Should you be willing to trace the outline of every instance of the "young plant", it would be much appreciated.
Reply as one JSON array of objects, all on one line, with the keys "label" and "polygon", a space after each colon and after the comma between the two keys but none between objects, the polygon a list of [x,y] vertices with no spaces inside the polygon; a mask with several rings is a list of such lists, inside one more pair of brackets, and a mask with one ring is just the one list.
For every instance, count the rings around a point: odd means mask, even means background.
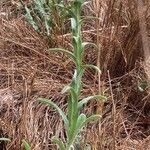
[{"label": "young plant", "polygon": [[25,16],[27,20],[36,31],[43,35],[45,35],[49,37],[51,36],[51,32],[54,30],[59,30],[61,22],[61,20],[63,17],[63,10],[58,7],[58,5],[62,5],[63,7],[63,0],[33,0],[31,1],[29,6],[28,6],[21,0],[20,1],[22,5],[26,15]]},{"label": "young plant", "polygon": [[[70,2],[70,5],[66,8],[65,8],[71,17],[72,40],[72,42],[73,52],[70,51],[62,48],[53,48],[49,51],[62,52],[68,55],[72,60],[75,64],[76,68],[74,71],[74,73],[71,84],[64,87],[64,88],[61,93],[65,93],[68,92],[69,94],[67,104],[68,102],[67,109],[67,114],[61,110],[62,109],[55,104],[55,103],[50,100],[43,98],[39,98],[39,101],[46,104],[55,109],[56,109],[62,118],[63,119],[67,138],[65,143],[60,139],[56,137],[53,137],[52,140],[54,142],[58,145],[60,150],[69,150],[74,149],[75,141],[81,130],[87,123],[98,120],[101,116],[98,114],[93,115],[89,117],[82,113],[80,111],[83,105],[93,99],[99,99],[97,100],[103,99],[105,101],[106,97],[99,95],[89,96],[85,98],[81,99],[82,79],[85,69],[89,68],[93,68],[97,70],[100,74],[100,72],[99,68],[93,65],[89,64],[84,64],[83,61],[85,46],[91,44],[95,46],[95,44],[82,41],[81,28],[81,27],[83,20],[81,17],[81,11],[82,7],[85,3],[85,1],[83,0],[75,0]],[[62,7],[64,6],[59,6]]]}]

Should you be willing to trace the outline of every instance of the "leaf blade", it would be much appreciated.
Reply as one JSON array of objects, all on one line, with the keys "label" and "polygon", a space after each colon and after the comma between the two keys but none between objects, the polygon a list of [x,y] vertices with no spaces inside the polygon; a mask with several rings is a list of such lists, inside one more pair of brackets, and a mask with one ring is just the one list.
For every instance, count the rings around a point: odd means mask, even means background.
[{"label": "leaf blade", "polygon": [[23,138],[22,142],[23,146],[24,146],[25,150],[31,150],[31,148],[29,144],[28,145],[28,141],[27,143]]},{"label": "leaf blade", "polygon": [[59,107],[60,106],[58,106],[53,102],[45,98],[38,98],[39,101],[52,107],[57,110],[57,111],[62,118],[64,122],[66,127],[68,127],[68,120],[65,114]]},{"label": "leaf blade", "polygon": [[65,150],[65,146],[63,142],[58,138],[54,136],[53,138],[52,136],[52,142],[57,144],[61,150]]},{"label": "leaf blade", "polygon": [[98,47],[95,43],[89,42],[83,42],[82,45],[83,49],[86,48],[84,47],[89,45],[90,47],[90,45],[96,48],[97,50],[98,48]]},{"label": "leaf blade", "polygon": [[66,54],[74,60],[75,60],[75,57],[73,53],[68,50],[61,48],[51,48],[47,50],[57,52],[62,52]]},{"label": "leaf blade", "polygon": [[96,95],[94,96],[89,96],[85,98],[84,98],[78,103],[78,107],[79,109],[85,104],[91,100],[94,99],[100,99],[104,100],[108,99],[104,96],[100,95]]},{"label": "leaf blade", "polygon": [[87,123],[91,122],[94,122],[101,118],[101,115],[95,114],[97,115],[92,115],[86,119],[86,120],[83,124],[84,127]]},{"label": "leaf blade", "polygon": [[101,71],[97,66],[89,64],[85,64],[87,65],[83,65],[83,67],[84,69],[89,68],[95,69],[100,75],[101,73]]}]

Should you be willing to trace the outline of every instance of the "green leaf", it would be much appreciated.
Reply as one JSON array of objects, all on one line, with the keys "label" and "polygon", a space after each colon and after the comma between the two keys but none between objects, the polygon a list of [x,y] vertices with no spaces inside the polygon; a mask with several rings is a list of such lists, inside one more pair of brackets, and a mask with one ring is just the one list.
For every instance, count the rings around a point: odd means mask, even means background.
[{"label": "green leaf", "polygon": [[98,49],[98,46],[94,43],[88,42],[84,42],[83,41],[82,46],[84,50],[85,46],[89,46],[88,45],[93,47],[97,49]]},{"label": "green leaf", "polygon": [[90,3],[90,1],[87,1],[87,2],[84,0],[83,0],[82,5],[82,7]]},{"label": "green leaf", "polygon": [[60,150],[65,150],[65,147],[63,142],[58,138],[54,136],[53,138],[52,136],[52,142],[58,145]]},{"label": "green leaf", "polygon": [[69,91],[70,91],[71,95],[71,96],[73,99],[77,99],[77,96],[75,90],[70,86],[68,85],[64,87],[61,93],[63,94]]},{"label": "green leaf", "polygon": [[45,25],[48,37],[50,34],[50,29],[49,25],[48,20],[45,19]]},{"label": "green leaf", "polygon": [[64,122],[66,128],[67,128],[69,124],[68,121],[68,120],[64,112],[53,102],[45,98],[38,98],[39,101],[50,106],[51,107],[55,108],[59,114],[62,118]]},{"label": "green leaf", "polygon": [[[85,0],[77,0],[73,1],[72,9],[73,8],[76,10],[81,10],[81,8],[84,4]],[[79,15],[78,13],[77,15]]]},{"label": "green leaf", "polygon": [[83,114],[80,114],[77,120],[77,127],[75,127],[79,130],[82,128],[80,128],[82,125],[86,120],[86,115],[82,113]]},{"label": "green leaf", "polygon": [[78,54],[79,56],[78,52],[79,54],[78,50],[79,52],[79,49],[83,48],[78,46],[82,46],[81,39],[79,36],[73,36],[73,42],[74,50],[77,51],[77,52],[76,56]]},{"label": "green leaf", "polygon": [[28,145],[28,141],[27,143],[23,138],[22,142],[23,146],[24,146],[25,150],[31,150],[31,148],[29,144]]},{"label": "green leaf", "polygon": [[86,120],[86,115],[82,113],[82,114],[79,115],[77,119],[77,123],[72,126],[74,126],[70,132],[71,139],[74,140],[75,140],[76,137],[80,131],[83,126],[83,125]]},{"label": "green leaf", "polygon": [[86,115],[84,114],[80,114],[80,116],[79,116],[77,121],[77,125],[75,129],[75,132],[72,133],[74,133],[73,138],[75,139],[78,134],[83,127],[88,123],[90,122],[94,122],[98,120],[99,118],[100,120],[101,115],[93,115],[87,118],[86,119]]},{"label": "green leaf", "polygon": [[98,50],[98,46],[94,43],[90,42],[83,42],[82,45],[82,57],[84,55],[85,47],[87,46],[91,46],[95,48],[97,50]]},{"label": "green leaf", "polygon": [[61,4],[57,4],[57,6],[61,8],[61,10],[65,11],[63,12],[67,18],[69,15],[71,19],[72,16],[72,18],[76,18],[76,14],[72,11],[70,6],[67,7]]},{"label": "green leaf", "polygon": [[72,30],[74,30],[75,31],[77,26],[76,21],[74,18],[71,18],[71,24]]},{"label": "green leaf", "polygon": [[75,57],[73,53],[65,49],[61,48],[51,48],[47,50],[57,52],[62,52],[66,54],[74,60],[75,60]]},{"label": "green leaf", "polygon": [[85,22],[83,21],[94,19],[95,20],[99,20],[99,18],[97,17],[91,16],[87,16],[85,17],[79,21],[81,22],[79,23]]},{"label": "green leaf", "polygon": [[76,82],[77,78],[77,71],[76,68],[73,75],[73,79],[72,80]]},{"label": "green leaf", "polygon": [[26,13],[26,17],[28,21],[36,31],[39,31],[38,25],[35,23],[33,18],[30,12],[30,11],[26,5],[25,7]]},{"label": "green leaf", "polygon": [[[71,113],[75,110],[72,109],[73,105],[73,101],[72,103],[73,100],[70,94],[68,98],[67,112],[67,117],[69,121],[68,120],[69,124],[69,128],[71,126],[72,122],[72,114],[74,113]],[[67,132],[68,138],[70,136],[69,133],[69,129],[68,127]]]},{"label": "green leaf", "polygon": [[6,141],[10,142],[11,140],[8,138],[0,138],[0,141]]},{"label": "green leaf", "polygon": [[82,127],[86,125],[87,123],[92,122],[98,121],[101,117],[101,115],[96,115],[98,114],[94,115],[93,115],[87,118],[85,122],[83,123]]},{"label": "green leaf", "polygon": [[85,98],[84,98],[78,103],[78,107],[79,109],[85,104],[91,100],[93,99],[102,100],[106,100],[108,99],[104,96],[98,95],[94,95],[96,96],[89,96]]},{"label": "green leaf", "polygon": [[43,1],[39,0],[34,0],[35,3],[38,10],[42,17],[45,17],[46,11],[45,13],[44,5],[44,1],[42,0]]},{"label": "green leaf", "polygon": [[81,90],[81,86],[82,82],[81,80],[84,72],[84,70],[80,70],[79,74],[77,74],[77,70],[75,70],[74,74],[71,85],[75,90],[77,94],[78,93],[80,95],[79,91]]},{"label": "green leaf", "polygon": [[[78,96],[76,92],[75,93],[75,89],[71,88],[70,89],[70,93],[68,101],[68,114],[69,122],[71,127],[70,130],[75,130],[74,129],[75,125],[76,127],[76,122],[78,114],[78,108],[77,110],[78,104]],[[70,131],[69,132],[69,137],[70,135]]]},{"label": "green leaf", "polygon": [[66,85],[68,86],[65,86],[61,92],[61,94],[63,94],[69,91],[70,91],[71,87],[72,86]]},{"label": "green leaf", "polygon": [[99,71],[97,72],[101,74],[101,71],[97,66],[89,64],[85,64],[87,65],[83,65],[83,67],[84,69],[89,68],[95,69],[97,71]]}]

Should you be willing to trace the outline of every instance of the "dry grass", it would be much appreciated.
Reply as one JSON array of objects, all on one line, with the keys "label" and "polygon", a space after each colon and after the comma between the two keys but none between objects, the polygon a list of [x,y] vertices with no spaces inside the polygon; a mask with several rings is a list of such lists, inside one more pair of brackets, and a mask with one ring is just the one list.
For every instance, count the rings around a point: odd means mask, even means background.
[{"label": "dry grass", "polygon": [[[101,51],[97,53],[95,50],[89,48],[85,57],[85,61],[94,64],[98,64],[102,69],[102,75],[96,80],[95,73],[91,70],[85,74],[83,95],[96,92],[98,90],[108,95],[108,101],[104,104],[92,102],[85,107],[83,111],[90,113],[94,111],[103,112],[103,117],[99,124],[90,124],[87,128],[83,130],[83,143],[89,143],[93,150],[148,150],[150,143],[150,117],[149,107],[150,109],[149,96],[150,93],[148,88],[143,92],[138,91],[138,86],[141,81],[146,81],[149,75],[149,69],[145,68],[142,41],[137,10],[137,3],[129,0],[122,1],[108,0],[94,0],[84,9],[84,14],[90,14],[101,17],[101,21],[91,21],[83,26],[83,36],[85,40],[100,43]],[[64,109],[66,108],[65,96],[60,94],[61,89],[65,84],[70,82],[73,67],[72,62],[61,54],[49,53],[47,51],[48,47],[60,46],[65,45],[69,48],[70,34],[57,35],[57,41],[49,41],[35,32],[24,19],[20,12],[15,13],[16,6],[9,1],[0,3],[0,16],[2,16],[0,20],[0,128],[0,135],[11,137],[11,142],[6,145],[7,150],[21,149],[21,140],[25,137],[31,144],[33,150],[38,150],[42,149],[47,150],[52,149],[56,149],[55,145],[52,145],[50,141],[51,136],[55,134],[65,139],[62,122],[57,114],[51,109],[37,102],[37,98],[42,96],[53,99],[60,106]],[[146,19],[147,21],[147,29],[149,29],[149,21],[150,14],[147,13]],[[102,110],[100,106],[104,108]],[[2,143],[0,148],[2,149]]]}]

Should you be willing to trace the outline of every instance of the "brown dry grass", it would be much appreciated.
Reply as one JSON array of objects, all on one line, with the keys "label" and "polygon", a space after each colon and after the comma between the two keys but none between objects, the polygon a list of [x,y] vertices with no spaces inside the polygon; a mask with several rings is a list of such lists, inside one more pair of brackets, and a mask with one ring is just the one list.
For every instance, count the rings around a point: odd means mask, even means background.
[{"label": "brown dry grass", "polygon": [[[138,89],[139,82],[143,80],[145,81],[149,75],[149,68],[145,72],[144,55],[138,15],[137,6],[137,2],[128,0],[123,1],[107,0],[93,0],[85,9],[83,14],[87,15],[92,14],[92,15],[101,17],[101,21],[91,21],[83,25],[83,38],[88,41],[93,41],[97,43],[101,49],[98,53],[92,49],[88,49],[85,57],[85,61],[100,66],[102,70],[102,75],[97,79],[94,72],[90,71],[85,74],[83,95],[99,92],[108,95],[108,100],[105,104],[92,102],[85,107],[83,111],[87,113],[98,112],[102,112],[103,116],[101,121],[97,124],[92,124],[83,130],[83,139],[82,143],[89,143],[93,150],[148,150],[150,143],[150,117],[149,89],[142,93]],[[56,149],[55,145],[52,145],[50,141],[51,136],[55,134],[64,138],[63,124],[58,115],[51,109],[37,102],[37,97],[43,97],[52,98],[60,106],[64,109],[66,108],[66,97],[60,94],[61,89],[65,84],[69,83],[71,79],[73,66],[72,62],[61,54],[51,53],[46,52],[49,47],[60,46],[64,45],[68,47],[68,41],[70,41],[70,34],[56,35],[54,41],[49,41],[35,32],[25,21],[21,12],[16,12],[16,3],[11,4],[11,1],[4,1],[0,3],[0,82],[0,136],[7,136],[11,138],[11,142],[6,145],[6,150],[21,149],[21,140],[24,138],[28,140],[31,145],[33,150],[42,150]],[[149,20],[150,14],[147,13],[146,17],[147,25],[147,29],[149,29]],[[4,146],[2,142],[0,149]]]}]

